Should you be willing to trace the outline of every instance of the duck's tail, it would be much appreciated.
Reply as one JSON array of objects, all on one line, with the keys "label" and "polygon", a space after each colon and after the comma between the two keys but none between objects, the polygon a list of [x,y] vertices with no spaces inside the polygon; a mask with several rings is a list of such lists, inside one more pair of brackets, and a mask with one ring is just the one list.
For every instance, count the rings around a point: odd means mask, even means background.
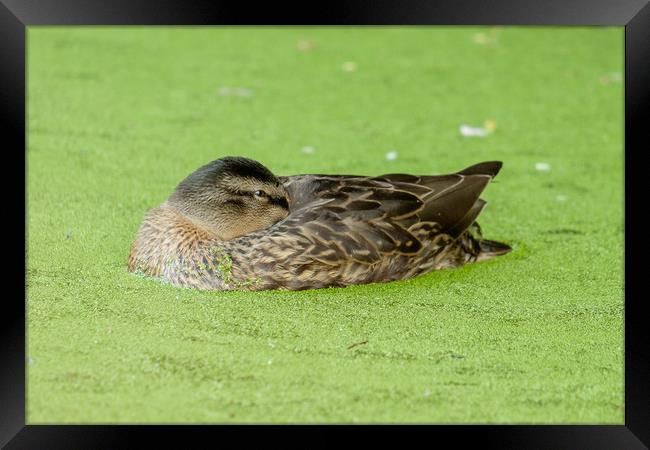
[{"label": "duck's tail", "polygon": [[478,255],[476,260],[477,262],[486,260],[498,256],[505,254],[511,251],[512,249],[509,245],[496,241],[485,239],[478,240],[480,251]]},{"label": "duck's tail", "polygon": [[[485,201],[481,199],[477,199],[477,201],[460,223],[455,226],[461,229],[472,228],[473,234],[479,245],[480,250],[475,261],[483,261],[491,258],[509,253],[512,249],[508,244],[492,240],[483,239],[478,224],[474,221],[485,205]],[[492,179],[498,174],[502,166],[502,162],[498,161],[486,161],[469,167],[463,170],[458,172],[458,174],[465,175],[489,175]]]}]

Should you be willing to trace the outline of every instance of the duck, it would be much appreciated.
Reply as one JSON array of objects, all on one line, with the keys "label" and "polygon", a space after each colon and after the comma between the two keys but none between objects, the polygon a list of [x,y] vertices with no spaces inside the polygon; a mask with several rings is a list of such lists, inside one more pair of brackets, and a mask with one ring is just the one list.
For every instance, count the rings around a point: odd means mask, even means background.
[{"label": "duck", "polygon": [[130,249],[128,271],[176,286],[208,291],[304,290],[403,280],[433,271],[487,260],[511,252],[511,247],[505,243],[484,239],[476,219],[487,203],[478,196],[503,167],[500,161],[481,162],[452,174],[420,176],[400,173],[373,176],[304,174],[278,177],[259,162],[245,157],[229,156],[214,160],[196,170],[180,182],[166,200],[145,215]]}]

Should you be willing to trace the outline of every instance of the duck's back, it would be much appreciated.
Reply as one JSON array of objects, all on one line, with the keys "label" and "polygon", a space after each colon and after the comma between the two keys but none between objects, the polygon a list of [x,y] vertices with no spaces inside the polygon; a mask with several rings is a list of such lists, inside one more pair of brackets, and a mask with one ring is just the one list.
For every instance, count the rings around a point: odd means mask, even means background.
[{"label": "duck's back", "polygon": [[233,274],[242,279],[257,279],[259,288],[305,289],[403,279],[444,267],[452,267],[506,253],[511,249],[507,245],[482,239],[479,226],[474,221],[486,203],[478,196],[501,167],[501,162],[487,162],[472,166],[455,174],[436,176],[416,176],[404,174],[389,174],[377,177],[313,175],[300,175],[280,178],[289,193],[290,216],[268,229],[227,242],[225,248],[233,257]]}]

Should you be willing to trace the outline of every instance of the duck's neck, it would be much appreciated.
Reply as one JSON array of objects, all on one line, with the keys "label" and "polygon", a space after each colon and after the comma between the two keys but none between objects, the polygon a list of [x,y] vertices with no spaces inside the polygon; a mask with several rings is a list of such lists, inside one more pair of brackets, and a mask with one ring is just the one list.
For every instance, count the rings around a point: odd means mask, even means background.
[{"label": "duck's neck", "polygon": [[129,260],[129,269],[133,271],[140,269],[148,275],[157,276],[161,275],[170,261],[177,259],[190,259],[196,257],[200,253],[201,249],[217,245],[222,241],[218,235],[167,204],[163,203],[162,205],[150,211],[143,222],[133,243]]},{"label": "duck's neck", "polygon": [[172,221],[179,226],[183,228],[192,229],[196,230],[196,233],[208,239],[215,239],[221,241],[225,241],[232,238],[231,233],[224,225],[225,220],[217,215],[206,217],[190,209],[183,209],[172,203],[167,201],[160,206],[161,209],[169,212],[169,216],[167,219]]}]

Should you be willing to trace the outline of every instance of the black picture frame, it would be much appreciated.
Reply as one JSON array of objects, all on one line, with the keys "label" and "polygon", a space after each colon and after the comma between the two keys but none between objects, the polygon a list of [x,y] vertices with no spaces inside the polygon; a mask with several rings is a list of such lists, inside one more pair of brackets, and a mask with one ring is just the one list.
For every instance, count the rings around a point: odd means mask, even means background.
[{"label": "black picture frame", "polygon": [[[7,174],[22,166],[26,177],[25,91],[26,27],[33,25],[216,25],[264,24],[269,25],[562,25],[625,26],[625,421],[624,425],[596,425],[394,426],[362,426],[358,427],[305,425],[296,427],[254,426],[253,433],[248,427],[226,426],[140,426],[26,425],[25,391],[25,307],[17,294],[3,298],[0,421],[0,444],[9,449],[28,448],[117,448],[138,439],[187,447],[189,442],[207,441],[219,445],[227,439],[266,438],[278,428],[298,434],[305,439],[291,440],[303,446],[310,442],[340,442],[328,432],[344,430],[364,438],[375,437],[386,443],[388,436],[403,444],[409,442],[413,433],[430,434],[435,440],[452,439],[458,444],[472,443],[499,448],[635,449],[650,446],[650,411],[648,327],[644,325],[642,280],[632,274],[648,245],[643,234],[644,165],[637,163],[648,148],[643,135],[647,126],[650,82],[650,7],[647,0],[470,0],[347,1],[300,4],[261,3],[257,5],[242,2],[163,0],[0,0],[0,72],[2,76],[0,91],[3,136],[5,143],[3,157]],[[16,200],[16,210],[26,209],[26,196],[21,199],[5,186],[3,201]],[[13,277],[9,267],[4,271],[5,279],[18,284],[19,275]],[[20,239],[14,239],[17,253],[26,254],[26,241],[21,251]],[[5,222],[20,229],[21,221],[5,218]],[[25,150],[24,158],[19,157],[19,147]],[[26,220],[21,223],[26,234]]]}]

